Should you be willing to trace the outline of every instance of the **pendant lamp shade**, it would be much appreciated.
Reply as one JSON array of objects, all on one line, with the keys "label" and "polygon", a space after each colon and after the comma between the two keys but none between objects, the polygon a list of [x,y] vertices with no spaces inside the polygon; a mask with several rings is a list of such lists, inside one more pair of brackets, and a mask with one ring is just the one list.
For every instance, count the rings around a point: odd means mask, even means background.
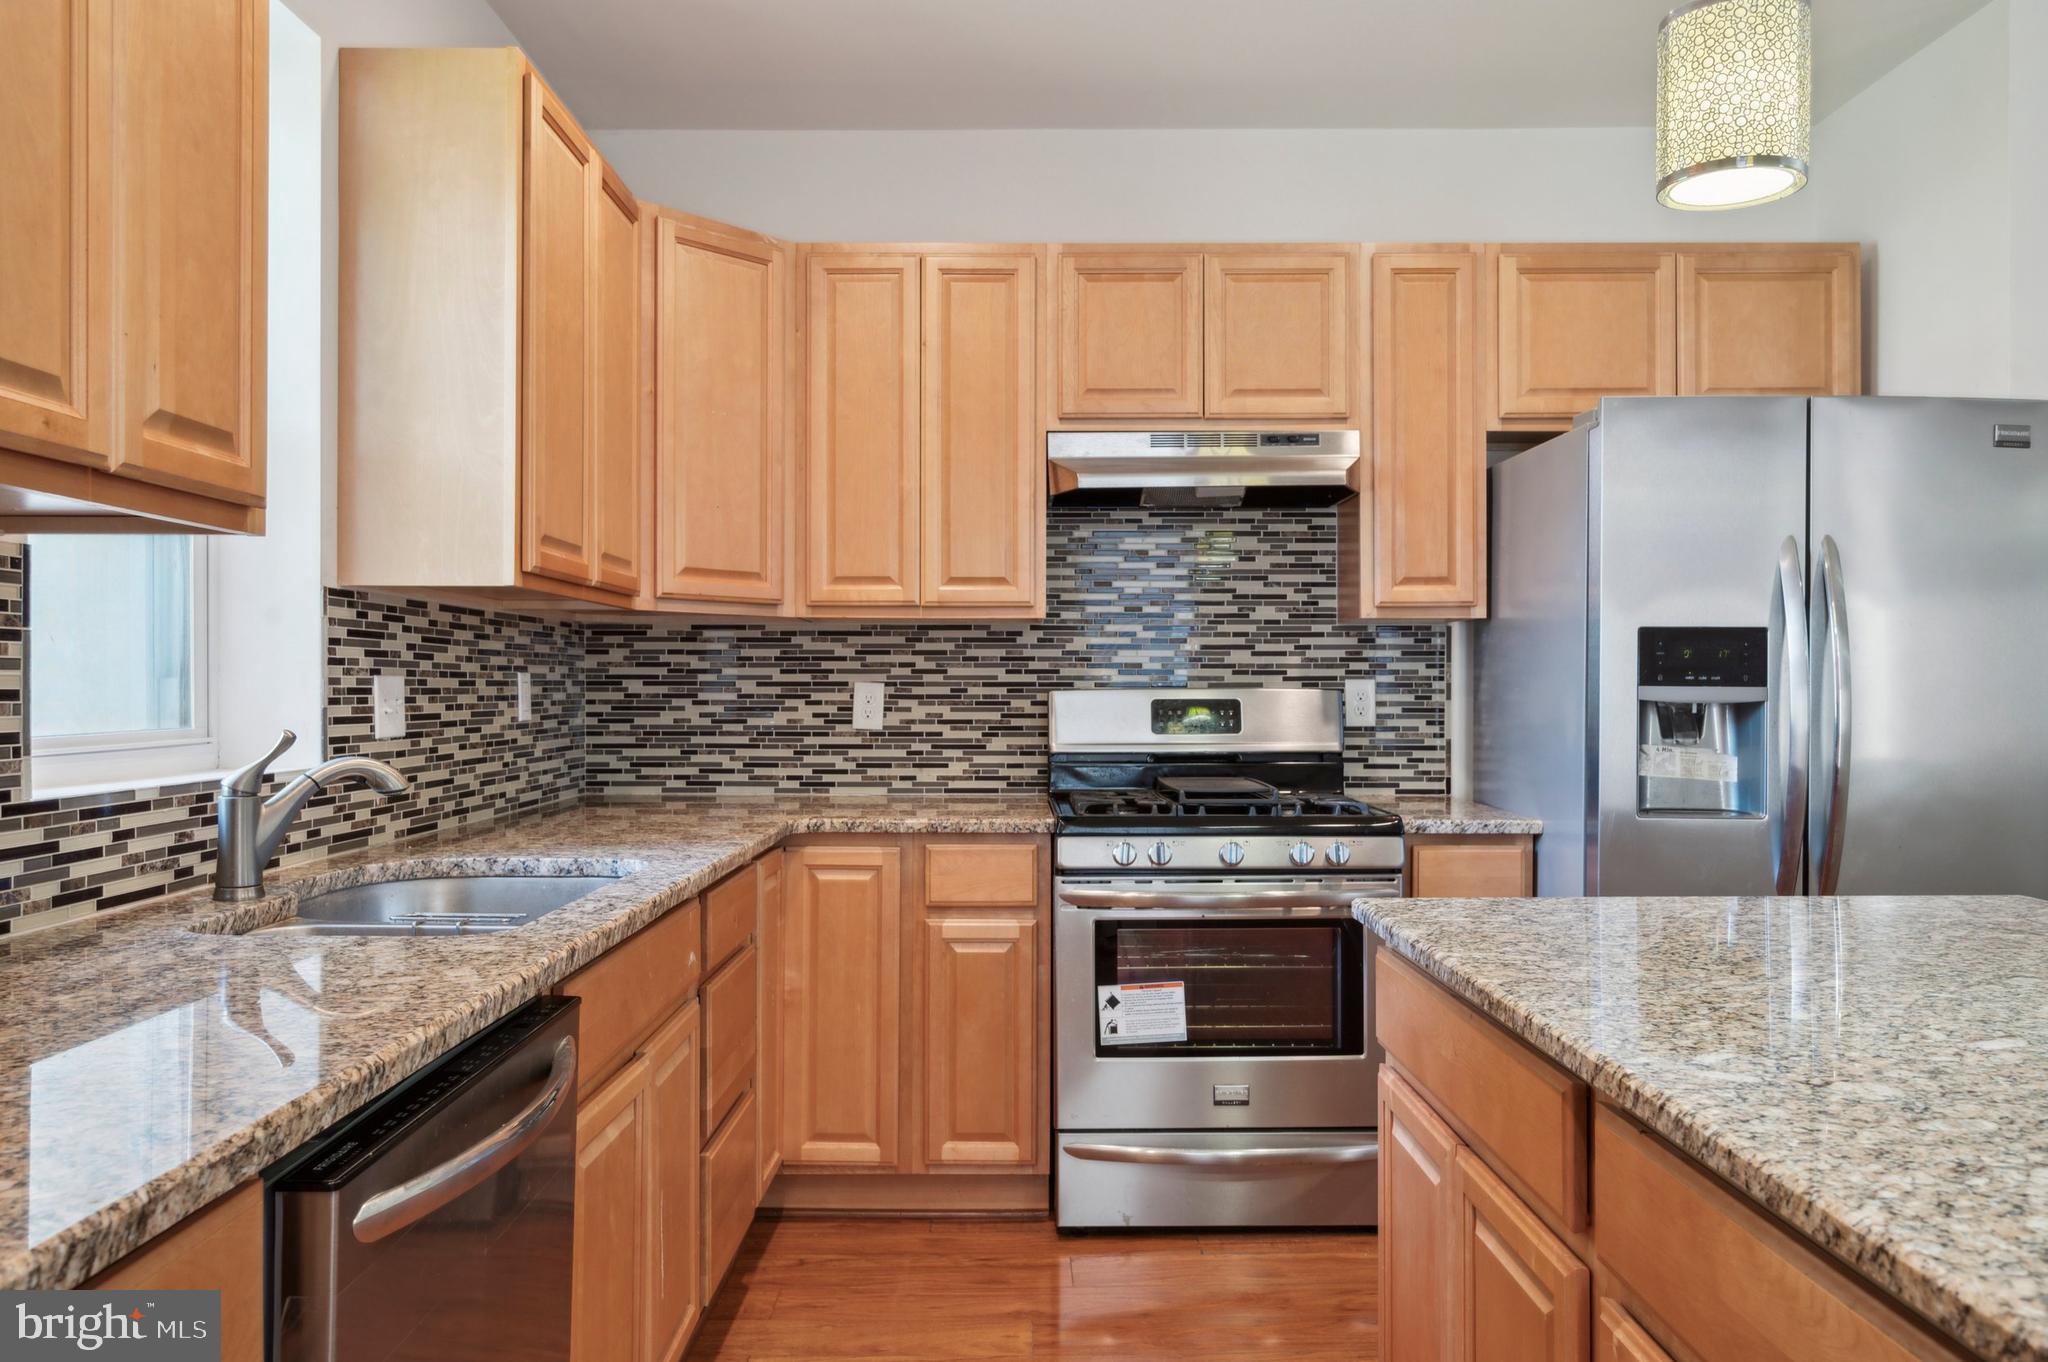
[{"label": "pendant lamp shade", "polygon": [[1772,201],[1797,191],[1806,183],[1811,131],[1811,13],[1809,0],[1700,0],[1669,13],[1659,28],[1657,54],[1656,195],[1665,206],[1690,210],[1720,210]]}]

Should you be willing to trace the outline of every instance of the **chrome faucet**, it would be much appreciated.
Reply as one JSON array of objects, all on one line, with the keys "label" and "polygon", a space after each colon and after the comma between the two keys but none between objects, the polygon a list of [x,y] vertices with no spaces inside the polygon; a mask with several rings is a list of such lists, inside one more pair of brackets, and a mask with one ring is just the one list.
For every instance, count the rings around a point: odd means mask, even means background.
[{"label": "chrome faucet", "polygon": [[264,871],[303,805],[315,794],[355,778],[390,796],[408,791],[408,779],[389,765],[363,756],[341,756],[308,769],[267,800],[261,798],[261,787],[270,765],[296,741],[296,734],[285,729],[271,752],[221,781],[217,797],[218,841],[214,899],[225,903],[262,897]]}]

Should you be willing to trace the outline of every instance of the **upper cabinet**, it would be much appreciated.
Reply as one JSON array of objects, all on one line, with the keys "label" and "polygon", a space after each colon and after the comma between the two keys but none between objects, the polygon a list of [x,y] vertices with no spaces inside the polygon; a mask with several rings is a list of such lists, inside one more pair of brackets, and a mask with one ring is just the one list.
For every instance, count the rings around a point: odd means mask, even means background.
[{"label": "upper cabinet", "polygon": [[822,250],[807,252],[804,274],[805,446],[804,614],[812,616],[1019,617],[1043,611],[1044,467],[1037,411],[1039,253],[999,248],[962,248],[956,252],[911,253]]},{"label": "upper cabinet", "polygon": [[1568,429],[1572,418],[1605,397],[1715,394],[1849,395],[1861,392],[1860,249],[1851,243],[1790,245],[1733,244],[1706,249],[1653,245],[1504,246],[1489,248],[1496,328],[1489,354],[1493,380],[1485,421],[1490,431],[1543,433]]},{"label": "upper cabinet", "polygon": [[1132,248],[1061,248],[1057,258],[1057,418],[1073,423],[1110,420],[1341,421],[1352,413],[1356,249],[1349,247],[1250,247],[1187,250]]},{"label": "upper cabinet", "polygon": [[0,399],[0,528],[34,531],[196,528],[260,533],[264,495],[266,198],[268,10],[262,0],[193,0],[173,5],[127,0],[44,0],[11,17],[0,64],[10,129],[0,152]]},{"label": "upper cabinet", "polygon": [[646,388],[640,207],[569,113],[515,49],[346,49],[341,56],[339,358],[338,571],[340,585],[425,590],[497,601],[629,606],[642,591]]}]

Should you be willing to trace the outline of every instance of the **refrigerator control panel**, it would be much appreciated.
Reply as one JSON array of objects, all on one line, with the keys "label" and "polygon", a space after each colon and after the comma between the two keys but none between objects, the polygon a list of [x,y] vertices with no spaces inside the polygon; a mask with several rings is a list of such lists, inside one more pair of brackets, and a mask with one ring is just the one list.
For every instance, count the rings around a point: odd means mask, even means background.
[{"label": "refrigerator control panel", "polygon": [[1768,631],[1763,628],[1691,627],[1643,627],[1638,630],[1638,686],[1762,688],[1767,682]]}]

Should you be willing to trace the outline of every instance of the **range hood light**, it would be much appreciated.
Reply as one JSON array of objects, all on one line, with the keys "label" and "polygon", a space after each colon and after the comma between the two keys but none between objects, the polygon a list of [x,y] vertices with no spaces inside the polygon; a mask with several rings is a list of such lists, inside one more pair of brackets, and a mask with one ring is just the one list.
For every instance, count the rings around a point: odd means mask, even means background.
[{"label": "range hood light", "polygon": [[1700,0],[1670,12],[1659,27],[1657,55],[1656,163],[1658,200],[1669,207],[1688,210],[1721,210],[1769,202],[1793,194],[1806,183],[1811,130],[1811,14],[1809,0]]}]

